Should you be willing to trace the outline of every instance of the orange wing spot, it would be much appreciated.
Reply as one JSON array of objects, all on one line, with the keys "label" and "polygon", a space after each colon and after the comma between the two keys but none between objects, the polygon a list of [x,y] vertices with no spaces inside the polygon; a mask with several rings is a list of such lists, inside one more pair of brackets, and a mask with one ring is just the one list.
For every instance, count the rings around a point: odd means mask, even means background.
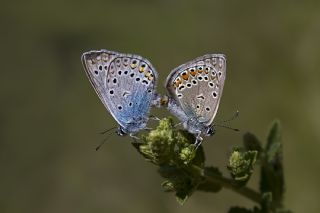
[{"label": "orange wing spot", "polygon": [[216,78],[216,76],[211,75],[211,80],[215,80]]},{"label": "orange wing spot", "polygon": [[197,73],[202,73],[203,72],[203,68],[202,67],[198,67],[197,71],[199,72]]},{"label": "orange wing spot", "polygon": [[137,64],[131,63],[130,66],[132,69],[136,68],[137,66]]},{"label": "orange wing spot", "polygon": [[194,69],[190,69],[189,73],[193,76],[196,76],[197,75],[197,71]]},{"label": "orange wing spot", "polygon": [[180,78],[176,78],[175,83],[174,81],[174,86],[175,88],[179,86],[181,83],[181,82]]},{"label": "orange wing spot", "polygon": [[182,79],[187,80],[189,79],[189,73],[187,72],[183,72],[181,75]]},{"label": "orange wing spot", "polygon": [[206,67],[204,72],[206,73],[204,74],[208,74],[209,73],[209,69],[210,68]]},{"label": "orange wing spot", "polygon": [[144,72],[145,68],[141,67],[140,66],[139,71],[140,73]]},{"label": "orange wing spot", "polygon": [[142,64],[139,68],[139,72],[141,73],[145,71],[146,68],[146,64]]},{"label": "orange wing spot", "polygon": [[152,80],[154,76],[153,75],[153,74],[148,72],[146,73],[145,74],[145,75],[148,79],[150,82]]}]

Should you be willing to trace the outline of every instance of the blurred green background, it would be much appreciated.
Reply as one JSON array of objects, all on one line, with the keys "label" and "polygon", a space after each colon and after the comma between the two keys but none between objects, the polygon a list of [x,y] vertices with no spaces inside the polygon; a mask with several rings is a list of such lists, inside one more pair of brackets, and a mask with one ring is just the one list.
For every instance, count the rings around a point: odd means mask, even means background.
[{"label": "blurred green background", "polygon": [[[164,193],[160,185],[162,180],[152,165],[146,162],[131,146],[129,137],[119,137],[114,134],[98,153],[93,149],[104,137],[99,132],[117,124],[103,107],[85,75],[80,60],[82,52],[94,49],[106,49],[143,55],[151,61],[159,73],[159,92],[165,93],[163,84],[171,69],[193,58],[208,53],[225,53],[228,59],[227,78],[217,120],[228,118],[238,109],[241,117],[232,122],[232,126],[241,128],[241,134],[219,128],[215,136],[205,140],[204,144],[208,165],[225,166],[232,146],[240,144],[243,132],[250,131],[265,139],[269,125],[274,118],[280,118],[283,127],[284,161],[287,189],[285,200],[286,207],[296,212],[319,212],[320,166],[319,156],[320,98],[320,1],[214,1],[210,0],[108,1],[68,1],[64,0],[46,1],[1,1],[0,16],[1,31],[0,38],[1,57],[0,164],[0,212],[150,212],[226,212],[231,205],[254,206],[251,202],[228,190],[224,190],[218,194],[195,193],[183,206],[179,206],[173,195]],[[162,117],[170,114],[165,110],[156,110],[152,113]],[[248,185],[258,188],[257,173]]]}]

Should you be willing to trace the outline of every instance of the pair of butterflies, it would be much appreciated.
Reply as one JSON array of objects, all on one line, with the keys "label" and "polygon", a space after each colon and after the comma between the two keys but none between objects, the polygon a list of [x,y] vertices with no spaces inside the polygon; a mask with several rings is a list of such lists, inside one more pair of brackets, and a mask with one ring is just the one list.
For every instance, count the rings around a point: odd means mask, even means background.
[{"label": "pair of butterflies", "polygon": [[82,61],[87,75],[93,87],[104,105],[119,125],[117,132],[120,135],[128,134],[134,137],[134,133],[146,128],[146,125],[149,118],[149,111],[152,106],[161,106],[165,105],[181,122],[185,129],[196,136],[195,146],[200,145],[204,136],[208,136],[214,134],[212,122],[217,112],[223,89],[226,73],[226,59],[224,55],[220,54],[209,54],[199,57],[180,66],[171,71],[166,81],[165,86],[168,92],[168,96],[162,97],[156,93],[156,87],[158,74],[150,62],[146,59],[138,55],[120,53],[107,50],[85,52],[82,56]]}]

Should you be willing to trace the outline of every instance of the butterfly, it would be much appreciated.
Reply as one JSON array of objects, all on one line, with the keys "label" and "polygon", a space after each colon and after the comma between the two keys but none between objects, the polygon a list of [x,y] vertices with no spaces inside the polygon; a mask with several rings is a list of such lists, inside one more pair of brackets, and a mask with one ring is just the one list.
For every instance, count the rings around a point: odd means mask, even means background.
[{"label": "butterfly", "polygon": [[156,91],[156,83],[158,76],[157,72],[148,60],[138,55],[126,54],[105,50],[85,52],[82,56],[82,61],[87,75],[96,92],[104,105],[118,123],[119,127],[117,131],[118,135],[133,134],[145,129],[149,116],[149,111],[152,106],[164,106],[180,120],[186,130],[196,135],[196,146],[200,145],[204,136],[209,136],[215,134],[212,123],[217,112],[223,88],[226,75],[226,59],[224,55],[220,54],[210,54],[199,57],[180,66],[171,71],[168,77],[165,85],[169,95],[160,98]]},{"label": "butterfly", "polygon": [[86,73],[95,91],[106,108],[117,122],[119,125],[117,132],[118,135],[124,135],[128,134],[135,138],[134,134],[145,128],[149,117],[149,111],[157,96],[155,92],[156,84],[158,75],[155,69],[148,60],[138,55],[129,54],[125,54],[107,50],[101,50],[99,51],[90,51],[83,54],[81,59]]},{"label": "butterfly", "polygon": [[209,54],[197,58],[184,64],[183,64],[171,71],[166,81],[166,87],[169,95],[168,108],[181,122],[188,131],[196,135],[196,140],[195,145],[199,146],[203,140],[203,136],[209,136],[214,134],[214,129],[212,124],[218,109],[226,76],[226,57],[222,54]]}]

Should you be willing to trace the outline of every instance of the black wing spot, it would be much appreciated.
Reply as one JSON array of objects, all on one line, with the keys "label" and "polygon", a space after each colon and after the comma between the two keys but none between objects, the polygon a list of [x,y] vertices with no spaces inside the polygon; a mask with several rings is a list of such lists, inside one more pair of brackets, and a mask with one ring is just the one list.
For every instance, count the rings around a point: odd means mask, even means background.
[{"label": "black wing spot", "polygon": [[124,70],[124,74],[127,75],[128,73],[127,69],[125,72]]},{"label": "black wing spot", "polygon": [[98,67],[100,71],[104,68],[100,65],[98,66],[100,67]]},{"label": "black wing spot", "polygon": [[130,102],[129,104],[130,108],[132,106],[132,102]]},{"label": "black wing spot", "polygon": [[191,88],[192,85],[189,83],[188,83],[185,85],[189,88]]},{"label": "black wing spot", "polygon": [[208,81],[208,77],[206,75],[204,78],[205,81]]},{"label": "black wing spot", "polygon": [[117,79],[115,77],[113,80],[114,85],[115,84],[117,83]]},{"label": "black wing spot", "polygon": [[198,99],[200,99],[204,100],[206,98],[202,95],[197,96]]},{"label": "black wing spot", "polygon": [[210,111],[210,108],[208,107],[204,108],[207,110],[205,111]]},{"label": "black wing spot", "polygon": [[104,66],[104,69],[107,70],[108,66],[106,66],[108,65]]},{"label": "black wing spot", "polygon": [[182,85],[178,88],[180,91],[184,89],[185,87],[186,86]]},{"label": "black wing spot", "polygon": [[196,80],[192,80],[192,82],[195,86],[197,83],[197,81]]},{"label": "black wing spot", "polygon": [[133,73],[131,73],[130,76],[131,77],[133,78],[135,74]]},{"label": "black wing spot", "polygon": [[98,71],[96,70],[93,72],[97,75],[98,75]]},{"label": "black wing spot", "polygon": [[217,97],[217,93],[215,92],[212,93],[212,94],[215,99]]},{"label": "black wing spot", "polygon": [[196,108],[199,109],[200,107],[200,105],[197,105]]},{"label": "black wing spot", "polygon": [[140,81],[140,78],[136,78],[136,81]]},{"label": "black wing spot", "polygon": [[110,90],[109,92],[112,96],[114,94],[114,90]]},{"label": "black wing spot", "polygon": [[118,108],[120,110],[122,110],[122,106],[119,105]]},{"label": "black wing spot", "polygon": [[144,80],[141,82],[147,85],[148,83],[148,81],[146,80]]},{"label": "black wing spot", "polygon": [[120,69],[118,72],[118,75],[121,75],[122,73],[122,71]]}]

